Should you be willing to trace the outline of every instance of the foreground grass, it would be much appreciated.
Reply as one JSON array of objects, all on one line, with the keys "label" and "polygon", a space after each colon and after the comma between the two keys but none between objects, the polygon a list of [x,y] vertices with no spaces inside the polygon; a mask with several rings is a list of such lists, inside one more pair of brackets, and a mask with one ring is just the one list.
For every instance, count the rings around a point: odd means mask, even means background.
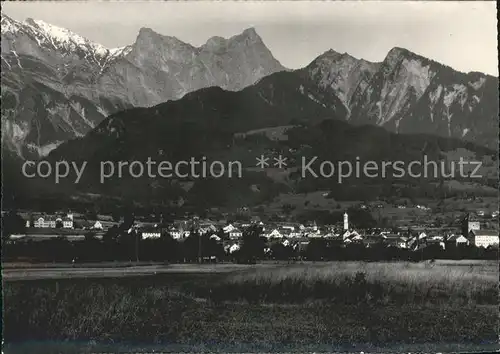
[{"label": "foreground grass", "polygon": [[322,300],[340,304],[359,303],[386,304],[458,304],[462,305],[483,304],[498,304],[498,270],[491,263],[471,264],[467,266],[455,266],[430,263],[376,263],[338,262],[336,263],[319,263],[312,266],[296,265],[253,269],[245,272],[238,272],[215,282],[211,279],[202,283],[192,283],[190,287],[193,294],[209,298],[214,301],[239,301],[273,303],[301,303],[309,301]]},{"label": "foreground grass", "polygon": [[[485,269],[475,272],[473,268],[457,269],[449,266],[376,264],[331,263],[322,265],[258,268],[225,274],[173,274],[151,277],[112,279],[90,279],[47,281],[8,282],[4,284],[4,337],[7,342],[34,340],[94,340],[100,342],[115,342],[128,341],[171,344],[230,346],[245,343],[270,350],[283,346],[305,348],[312,344],[321,344],[336,347],[361,343],[383,346],[393,343],[476,343],[495,342],[497,338],[497,298],[488,292],[498,284]],[[377,284],[383,295],[378,299],[367,297],[373,284]],[[444,290],[452,300],[447,302],[440,296]],[[410,296],[415,291],[421,295]]]}]

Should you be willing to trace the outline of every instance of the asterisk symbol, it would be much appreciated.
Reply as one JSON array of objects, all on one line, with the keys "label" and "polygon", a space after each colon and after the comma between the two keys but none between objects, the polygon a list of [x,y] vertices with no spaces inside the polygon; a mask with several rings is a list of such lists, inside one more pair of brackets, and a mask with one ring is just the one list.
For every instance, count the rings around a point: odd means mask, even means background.
[{"label": "asterisk symbol", "polygon": [[256,166],[263,169],[264,168],[270,165],[269,164],[267,161],[270,159],[261,154],[260,159],[258,156],[256,159],[257,161]]},{"label": "asterisk symbol", "polygon": [[282,157],[280,154],[278,158],[274,158],[275,162],[274,165],[277,166],[279,167],[277,168],[282,168],[287,166],[286,162],[287,158],[286,157]]}]

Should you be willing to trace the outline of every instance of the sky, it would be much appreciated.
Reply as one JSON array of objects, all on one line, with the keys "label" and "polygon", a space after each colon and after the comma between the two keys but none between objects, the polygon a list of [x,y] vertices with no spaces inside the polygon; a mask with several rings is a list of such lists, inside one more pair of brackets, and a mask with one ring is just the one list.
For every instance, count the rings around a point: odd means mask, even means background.
[{"label": "sky", "polygon": [[371,61],[382,61],[389,50],[396,46],[405,48],[464,72],[479,71],[498,76],[496,4],[492,1],[447,2],[433,1],[324,1],[320,2],[296,1],[237,2],[233,1],[173,2],[145,1],[29,2],[2,2],[2,12],[15,19],[22,21],[28,18],[38,19],[70,30],[110,48],[133,44],[141,27],[148,27],[161,34],[172,36],[196,46],[204,44],[211,36],[231,37],[250,27],[254,27],[274,56],[285,66],[293,69],[306,66],[316,57],[329,49]]}]

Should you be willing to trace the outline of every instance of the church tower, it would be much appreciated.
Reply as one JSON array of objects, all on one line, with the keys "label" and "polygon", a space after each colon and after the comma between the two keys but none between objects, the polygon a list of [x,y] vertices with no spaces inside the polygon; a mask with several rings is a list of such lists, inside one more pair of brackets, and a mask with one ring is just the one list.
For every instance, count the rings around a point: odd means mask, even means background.
[{"label": "church tower", "polygon": [[348,230],[349,229],[348,216],[348,215],[345,211],[343,218],[343,228],[344,230]]},{"label": "church tower", "polygon": [[473,214],[467,213],[463,219],[462,222],[462,234],[464,237],[468,237],[469,232],[472,231],[476,231],[480,230],[480,223],[478,219]]}]

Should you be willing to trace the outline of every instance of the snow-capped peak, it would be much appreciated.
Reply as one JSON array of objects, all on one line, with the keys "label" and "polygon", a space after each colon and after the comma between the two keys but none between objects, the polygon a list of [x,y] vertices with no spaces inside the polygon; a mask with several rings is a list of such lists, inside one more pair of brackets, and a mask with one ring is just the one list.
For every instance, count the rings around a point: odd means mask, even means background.
[{"label": "snow-capped peak", "polygon": [[100,44],[91,41],[67,29],[52,25],[40,20],[34,20],[30,18],[25,21],[25,24],[48,39],[51,44],[56,48],[62,45],[63,46],[70,50],[85,47],[92,50],[96,54],[102,56],[106,56],[109,52],[107,48]]},{"label": "snow-capped peak", "polygon": [[2,35],[9,33],[16,37],[11,39],[9,38],[10,45],[8,50],[15,51],[17,46],[15,39],[18,35],[22,34],[36,41],[38,46],[51,50],[55,50],[64,57],[67,55],[76,55],[85,60],[101,67],[101,72],[110,61],[128,54],[132,48],[129,46],[118,48],[109,49],[102,45],[92,41],[67,29],[50,24],[40,20],[36,20],[29,18],[22,22],[16,21],[2,13],[1,26]]},{"label": "snow-capped peak", "polygon": [[108,54],[104,63],[101,68],[101,72],[103,71],[105,66],[110,63],[121,57],[125,57],[126,55],[130,53],[133,48],[133,46],[129,45],[127,46],[120,47],[116,48],[113,48],[108,50]]},{"label": "snow-capped peak", "polygon": [[120,56],[120,55],[123,56],[127,55],[132,49],[132,48],[131,44],[126,46],[115,48],[109,49],[109,55],[113,57]]},{"label": "snow-capped peak", "polygon": [[60,27],[49,24],[41,20],[36,20],[28,18],[25,23],[31,26],[37,27],[53,38],[58,40],[61,42],[68,42],[72,41],[81,44],[85,44],[86,40],[82,37],[76,34],[75,34],[68,30]]},{"label": "snow-capped peak", "polygon": [[9,32],[13,33],[18,31],[22,26],[23,25],[19,22],[14,20],[2,13],[1,16],[1,33],[3,34]]}]

